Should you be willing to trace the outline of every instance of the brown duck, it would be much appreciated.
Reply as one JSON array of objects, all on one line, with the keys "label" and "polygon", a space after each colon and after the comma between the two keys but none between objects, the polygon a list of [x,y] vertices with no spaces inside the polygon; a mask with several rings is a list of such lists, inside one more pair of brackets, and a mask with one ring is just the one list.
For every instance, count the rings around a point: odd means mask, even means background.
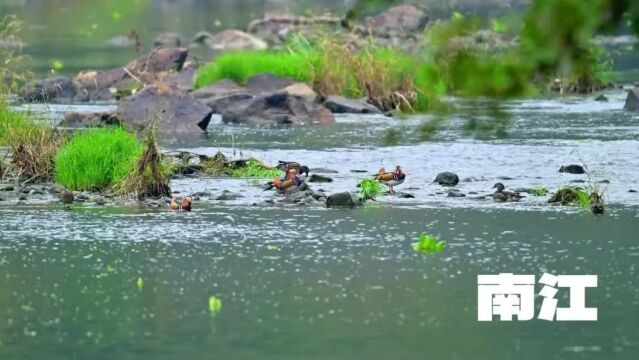
[{"label": "brown duck", "polygon": [[521,200],[522,196],[517,192],[505,191],[505,186],[501,183],[497,183],[492,187],[497,190],[492,195],[494,200],[497,202],[517,202]]},{"label": "brown duck", "polygon": [[402,170],[400,166],[397,166],[394,172],[386,172],[384,168],[381,168],[378,173],[375,177],[375,179],[383,183],[389,187],[389,194],[395,194],[393,187],[401,184],[405,181],[406,175]]},{"label": "brown duck", "polygon": [[299,188],[303,186],[304,182],[298,174],[297,170],[291,169],[286,172],[286,175],[282,178],[276,178],[272,181],[267,184],[264,190],[265,192],[274,188],[280,191],[287,191],[291,190],[295,188]]},{"label": "brown duck", "polygon": [[308,167],[297,162],[291,161],[278,161],[278,165],[275,167],[278,169],[285,172],[286,174],[290,170],[296,170],[298,174],[305,174],[307,177],[310,171]]}]

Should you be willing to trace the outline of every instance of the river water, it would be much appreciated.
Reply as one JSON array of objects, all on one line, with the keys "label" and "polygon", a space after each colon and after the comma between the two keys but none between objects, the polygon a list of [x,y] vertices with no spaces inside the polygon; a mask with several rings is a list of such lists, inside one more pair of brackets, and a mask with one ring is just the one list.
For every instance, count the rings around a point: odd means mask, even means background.
[{"label": "river water", "polygon": [[[164,143],[165,147],[212,154],[221,150],[231,157],[233,151],[272,162],[283,159],[336,170],[333,183],[312,186],[329,192],[355,189],[356,182],[366,175],[351,170],[376,171],[379,166],[403,165],[409,178],[398,190],[415,195],[415,199],[382,198],[377,202],[355,210],[332,210],[321,207],[279,206],[264,203],[274,195],[263,192],[255,181],[221,179],[173,180],[172,188],[183,193],[209,190],[190,214],[126,207],[110,207],[4,204],[0,210],[0,359],[172,359],[185,356],[195,359],[636,359],[639,352],[639,241],[639,195],[628,190],[639,190],[639,116],[621,111],[624,93],[616,92],[607,104],[579,98],[509,102],[503,105],[510,126],[501,131],[481,125],[488,114],[479,110],[450,116],[439,133],[425,141],[419,129],[430,117],[395,119],[372,117],[339,117],[336,125],[324,128],[258,129],[212,124],[209,135]],[[477,275],[503,272],[522,274],[598,274],[599,286],[587,291],[587,305],[600,309],[598,322],[547,322],[542,320],[481,323],[477,321]],[[552,189],[578,181],[599,182],[608,203],[606,216],[596,217],[586,211],[548,206],[543,198],[529,197],[517,204],[497,204],[482,198],[498,180],[510,188],[543,186]],[[470,180],[458,186],[467,198],[447,198],[445,189],[431,183],[437,171],[453,171]],[[449,242],[444,253],[426,255],[415,253],[411,247],[421,233],[433,234]],[[591,178],[557,173],[559,165],[584,162],[592,172]],[[222,300],[222,310],[212,317],[208,303],[212,295]],[[243,197],[225,202],[212,200],[226,189]],[[53,118],[75,106],[48,106]],[[560,289],[560,307],[568,304],[567,292]],[[476,119],[480,125],[470,129],[468,119]],[[93,104],[91,110],[110,107]],[[537,312],[543,298],[536,297]]]}]

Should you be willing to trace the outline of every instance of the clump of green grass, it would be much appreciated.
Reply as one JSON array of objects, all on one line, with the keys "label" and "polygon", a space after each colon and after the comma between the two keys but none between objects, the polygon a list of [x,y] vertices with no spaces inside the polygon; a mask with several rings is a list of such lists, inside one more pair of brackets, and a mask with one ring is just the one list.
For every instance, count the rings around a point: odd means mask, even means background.
[{"label": "clump of green grass", "polygon": [[415,251],[423,253],[435,253],[444,251],[446,247],[446,241],[441,241],[434,236],[425,234],[420,234],[419,241],[413,244],[413,247]]},{"label": "clump of green grass", "polygon": [[359,197],[364,200],[374,200],[383,193],[384,185],[377,180],[368,178],[363,180],[360,184],[359,189]]},{"label": "clump of green grass", "polygon": [[579,206],[583,208],[584,209],[590,209],[591,203],[591,197],[589,192],[585,190],[577,188],[578,189],[575,189],[577,195],[578,201]]},{"label": "clump of green grass", "polygon": [[212,62],[204,66],[199,70],[195,80],[195,87],[202,87],[222,79],[229,79],[234,80],[240,83],[245,83],[250,78],[258,74],[267,72],[277,76],[290,78],[296,81],[313,83],[313,69],[318,68],[321,55],[318,51],[310,50],[309,51],[287,52],[257,51],[230,53],[223,54],[218,57]]},{"label": "clump of green grass", "polygon": [[71,190],[102,190],[108,188],[121,181],[132,171],[143,150],[135,135],[122,128],[99,128],[76,134],[70,142],[62,148],[55,159],[56,179],[59,183]]},{"label": "clump of green grass", "polygon": [[281,172],[279,169],[265,167],[261,162],[255,159],[250,159],[246,161],[246,165],[235,169],[231,170],[231,176],[239,178],[249,178],[268,179],[272,179],[280,176]]},{"label": "clump of green grass", "polygon": [[53,159],[60,145],[65,139],[51,126],[45,121],[36,122],[34,114],[12,110],[0,95],[0,146],[8,147],[12,156],[9,168],[26,182],[30,182],[50,179],[53,174]]},{"label": "clump of green grass", "polygon": [[213,316],[217,315],[221,310],[222,306],[222,300],[215,296],[210,296],[209,299],[209,311],[212,317]]}]

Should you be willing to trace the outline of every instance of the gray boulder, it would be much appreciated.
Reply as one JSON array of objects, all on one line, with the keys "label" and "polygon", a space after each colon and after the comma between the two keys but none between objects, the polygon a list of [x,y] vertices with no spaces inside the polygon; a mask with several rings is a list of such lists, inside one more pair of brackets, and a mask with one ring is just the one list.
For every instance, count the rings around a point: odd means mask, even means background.
[{"label": "gray boulder", "polygon": [[323,106],[306,101],[304,98],[290,95],[284,91],[258,96],[251,100],[240,103],[233,107],[222,112],[222,122],[229,124],[272,125],[320,125],[333,124],[335,120],[331,112]]},{"label": "gray boulder", "polygon": [[64,114],[63,120],[58,124],[63,127],[70,127],[74,128],[81,127],[95,127],[109,125],[117,126],[122,125],[120,118],[116,114],[109,112],[92,113],[80,112],[68,112]]},{"label": "gray boulder", "polygon": [[171,134],[200,133],[207,130],[212,113],[209,107],[186,92],[178,89],[164,86],[150,86],[137,93],[133,96],[120,102],[115,112],[125,125],[133,130],[141,130],[145,128],[156,118],[158,128],[162,134]]},{"label": "gray boulder", "polygon": [[633,88],[628,91],[627,97],[625,102],[624,109],[628,111],[639,111],[639,88]]},{"label": "gray boulder", "polygon": [[358,196],[359,195],[348,192],[340,192],[342,193],[337,193],[329,195],[326,199],[326,206],[329,208],[353,208],[361,204],[361,201]]},{"label": "gray boulder", "polygon": [[434,181],[440,185],[445,186],[456,186],[459,182],[459,178],[457,174],[450,172],[442,172],[444,173],[439,173],[436,177]]},{"label": "gray boulder", "polygon": [[413,5],[400,5],[391,8],[380,14],[372,18],[368,21],[367,25],[375,35],[386,37],[400,36],[423,31],[429,20],[428,16],[420,7]]},{"label": "gray boulder", "polygon": [[324,106],[332,112],[335,113],[344,113],[367,114],[380,114],[382,113],[378,108],[373,105],[369,104],[365,99],[348,99],[341,96],[329,95],[324,102]]},{"label": "gray boulder", "polygon": [[136,75],[149,72],[153,73],[173,70],[180,71],[183,67],[188,56],[188,49],[184,48],[160,48],[154,50],[146,57],[132,61],[127,65],[127,69],[131,72]]},{"label": "gray boulder", "polygon": [[249,101],[253,100],[255,97],[254,95],[246,93],[229,93],[231,94],[216,96],[208,99],[204,101],[211,109],[214,114],[222,114],[233,110],[233,109],[245,104]]},{"label": "gray boulder", "polygon": [[71,100],[75,96],[76,90],[72,82],[69,78],[62,76],[55,77],[46,79],[36,80],[28,84],[19,95],[24,101],[31,102],[49,102],[55,100],[63,100],[61,99]]},{"label": "gray boulder", "polygon": [[263,40],[255,36],[239,30],[232,29],[228,29],[212,35],[206,32],[201,32],[196,35],[193,42],[197,44],[204,45],[213,50],[219,51],[230,50],[263,50],[268,48],[268,44]]},{"label": "gray boulder", "polygon": [[124,68],[119,68],[106,71],[88,71],[79,73],[72,81],[76,89],[76,93],[74,99],[76,101],[106,101],[115,99],[115,94],[111,89],[133,88],[137,85],[136,81],[128,75]]},{"label": "gray boulder", "polygon": [[586,172],[582,165],[570,164],[572,165],[565,165],[560,167],[559,171],[560,173],[579,174],[585,174]]}]

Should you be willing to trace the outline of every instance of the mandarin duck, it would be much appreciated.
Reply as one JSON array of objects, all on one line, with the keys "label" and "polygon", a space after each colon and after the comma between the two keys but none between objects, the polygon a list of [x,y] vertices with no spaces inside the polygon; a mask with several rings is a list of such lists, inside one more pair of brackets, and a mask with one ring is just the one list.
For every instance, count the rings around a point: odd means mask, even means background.
[{"label": "mandarin duck", "polygon": [[284,177],[280,178],[276,178],[271,182],[268,183],[264,191],[270,190],[274,188],[278,190],[283,192],[288,191],[293,189],[297,189],[301,188],[304,184],[304,182],[295,169],[291,169],[286,172]]},{"label": "mandarin duck", "polygon": [[310,169],[306,166],[300,164],[300,163],[292,161],[278,161],[278,165],[275,167],[278,169],[285,172],[286,173],[290,170],[296,170],[299,175],[304,174],[308,176]]},{"label": "mandarin duck", "polygon": [[517,192],[504,191],[506,187],[501,183],[497,183],[492,187],[497,190],[492,195],[494,200],[497,202],[518,202],[523,197]]},{"label": "mandarin duck", "polygon": [[179,204],[176,198],[172,199],[170,205],[169,203],[169,208],[174,211],[181,211],[190,212],[192,209],[192,204],[193,202],[191,197],[187,197],[182,200]]},{"label": "mandarin duck", "polygon": [[396,194],[393,187],[401,184],[405,181],[406,175],[402,170],[400,166],[397,166],[394,172],[386,172],[384,168],[381,168],[378,173],[374,178],[389,187],[389,194]]}]

